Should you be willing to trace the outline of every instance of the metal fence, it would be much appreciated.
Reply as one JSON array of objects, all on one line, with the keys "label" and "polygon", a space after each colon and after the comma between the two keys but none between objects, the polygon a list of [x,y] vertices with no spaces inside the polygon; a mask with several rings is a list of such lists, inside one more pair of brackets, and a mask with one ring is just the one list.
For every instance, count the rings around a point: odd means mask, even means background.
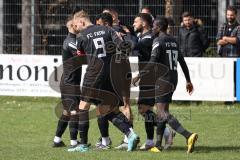
[{"label": "metal fence", "polygon": [[[30,44],[32,48],[32,54],[48,54],[50,55],[61,54],[62,44],[67,32],[66,28],[64,24],[66,19],[76,6],[86,10],[90,15],[93,21],[97,13],[101,13],[104,8],[113,8],[119,12],[120,21],[125,24],[130,25],[133,23],[134,17],[139,11],[140,7],[147,6],[152,10],[153,15],[165,15],[168,10],[166,7],[167,0],[10,0],[3,0],[3,20],[3,24],[1,24],[2,34],[2,52],[10,54],[22,54],[22,26],[23,6],[23,1],[28,1],[31,8],[30,14],[31,22],[31,26],[29,32],[31,35],[32,39]],[[211,41],[211,49],[215,50],[215,38],[217,30],[218,12],[218,0],[172,0],[170,6],[172,10],[173,19],[175,24],[173,31],[174,35],[177,36],[177,30],[181,22],[181,13],[184,11],[191,11],[195,17],[201,19]],[[235,2],[239,6],[239,0]]]}]

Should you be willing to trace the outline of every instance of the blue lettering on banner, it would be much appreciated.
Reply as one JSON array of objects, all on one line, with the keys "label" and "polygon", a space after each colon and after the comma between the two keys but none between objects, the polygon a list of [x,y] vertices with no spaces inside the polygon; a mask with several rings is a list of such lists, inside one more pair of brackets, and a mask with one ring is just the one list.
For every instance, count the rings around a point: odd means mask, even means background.
[{"label": "blue lettering on banner", "polygon": [[240,58],[237,59],[236,68],[236,95],[237,101],[240,101]]}]

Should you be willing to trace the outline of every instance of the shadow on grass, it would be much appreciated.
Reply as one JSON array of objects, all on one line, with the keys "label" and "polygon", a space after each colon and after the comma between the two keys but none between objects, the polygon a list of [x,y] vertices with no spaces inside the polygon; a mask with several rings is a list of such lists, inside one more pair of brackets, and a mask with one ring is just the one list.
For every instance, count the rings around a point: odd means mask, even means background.
[{"label": "shadow on grass", "polygon": [[[225,152],[223,151],[232,152],[240,152],[240,146],[196,146],[195,148],[195,152],[202,153],[218,152]],[[170,149],[167,151],[185,151],[188,149],[185,147],[175,146]]]}]

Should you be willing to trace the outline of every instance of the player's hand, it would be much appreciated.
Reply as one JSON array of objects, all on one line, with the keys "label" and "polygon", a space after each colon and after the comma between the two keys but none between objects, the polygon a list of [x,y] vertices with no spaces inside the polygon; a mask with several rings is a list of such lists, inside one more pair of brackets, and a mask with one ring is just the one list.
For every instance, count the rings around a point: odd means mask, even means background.
[{"label": "player's hand", "polygon": [[191,95],[193,92],[194,88],[192,83],[191,82],[187,82],[186,87],[187,92]]},{"label": "player's hand", "polygon": [[130,33],[129,29],[125,26],[122,26],[122,28],[126,33]]},{"label": "player's hand", "polygon": [[118,37],[119,38],[122,40],[123,40],[122,37],[121,33],[120,32],[116,32],[116,34]]},{"label": "player's hand", "polygon": [[137,76],[132,79],[132,83],[134,86],[138,86],[136,84],[140,79],[140,75],[138,74]]}]

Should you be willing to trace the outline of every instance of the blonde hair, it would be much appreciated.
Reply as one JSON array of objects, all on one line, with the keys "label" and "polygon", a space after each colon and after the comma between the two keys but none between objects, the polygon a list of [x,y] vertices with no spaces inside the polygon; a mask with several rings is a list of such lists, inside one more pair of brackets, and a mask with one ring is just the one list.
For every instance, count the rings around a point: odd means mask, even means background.
[{"label": "blonde hair", "polygon": [[90,20],[90,18],[88,14],[88,13],[83,10],[80,11],[75,13],[74,15],[74,19],[77,18],[83,18],[89,20]]}]

